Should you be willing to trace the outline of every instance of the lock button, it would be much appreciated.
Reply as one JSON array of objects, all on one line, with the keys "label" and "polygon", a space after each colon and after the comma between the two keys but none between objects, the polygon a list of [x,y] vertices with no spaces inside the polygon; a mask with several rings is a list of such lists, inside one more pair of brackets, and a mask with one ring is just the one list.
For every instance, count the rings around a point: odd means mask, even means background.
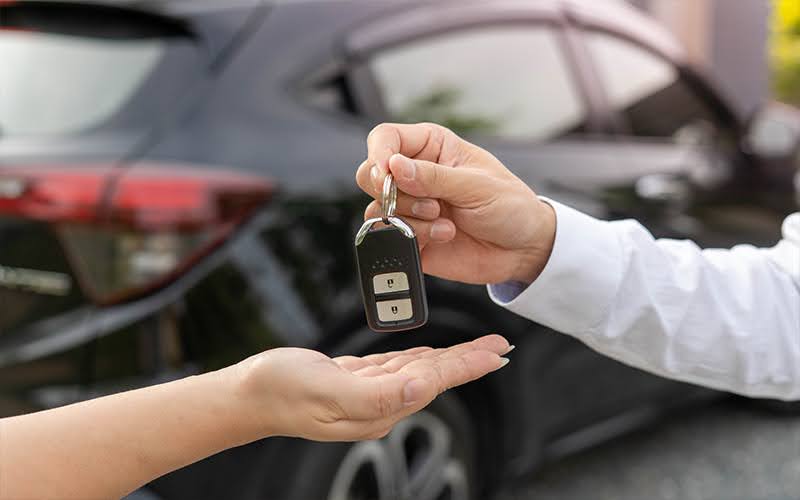
[{"label": "lock button", "polygon": [[378,319],[382,322],[389,322],[406,320],[413,317],[413,311],[411,299],[403,299],[380,301],[376,303]]},{"label": "lock button", "polygon": [[393,272],[380,274],[373,277],[373,288],[375,294],[382,294],[401,291],[405,291],[409,290],[409,284],[406,272]]}]

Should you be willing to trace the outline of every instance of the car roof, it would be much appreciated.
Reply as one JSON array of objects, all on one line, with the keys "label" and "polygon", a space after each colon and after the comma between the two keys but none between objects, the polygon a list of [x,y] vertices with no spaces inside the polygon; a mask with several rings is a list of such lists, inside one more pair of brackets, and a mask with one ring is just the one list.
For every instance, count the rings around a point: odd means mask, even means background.
[{"label": "car roof", "polygon": [[628,37],[640,42],[678,63],[686,63],[687,59],[685,51],[675,38],[663,25],[623,0],[558,0],[566,12],[574,18],[578,23],[590,27],[612,31]]},{"label": "car roof", "polygon": [[[57,3],[92,5],[132,9],[149,13],[167,16],[178,16],[182,14],[208,11],[225,10],[233,8],[251,6],[266,3],[262,0],[56,0]],[[52,0],[25,0],[19,3],[35,3],[40,2],[53,3]]]},{"label": "car roof", "polygon": [[[627,36],[647,45],[677,62],[685,62],[686,58],[684,52],[673,36],[657,22],[623,0],[502,0],[490,2],[481,1],[488,7],[495,6],[499,9],[511,7],[522,8],[526,7],[565,12],[584,25],[610,30]],[[343,0],[60,0],[64,3],[92,4],[134,9],[155,14],[178,16],[184,14],[220,10],[264,4],[284,6],[299,4]],[[397,5],[406,2],[415,6],[420,6],[419,0],[394,0],[386,3],[387,9],[396,9]],[[26,0],[26,2],[36,2],[48,0]],[[445,0],[441,0],[441,4],[452,3]],[[362,0],[372,2],[376,0]]]}]

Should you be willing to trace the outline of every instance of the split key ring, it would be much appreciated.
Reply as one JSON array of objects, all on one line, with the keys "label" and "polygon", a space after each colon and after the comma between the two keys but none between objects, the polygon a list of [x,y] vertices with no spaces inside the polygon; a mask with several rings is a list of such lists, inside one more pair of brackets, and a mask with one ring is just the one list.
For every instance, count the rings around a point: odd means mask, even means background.
[{"label": "split key ring", "polygon": [[389,219],[394,217],[396,208],[397,198],[397,188],[392,174],[388,172],[383,184],[381,204],[382,210],[382,220],[385,224],[389,224]]}]

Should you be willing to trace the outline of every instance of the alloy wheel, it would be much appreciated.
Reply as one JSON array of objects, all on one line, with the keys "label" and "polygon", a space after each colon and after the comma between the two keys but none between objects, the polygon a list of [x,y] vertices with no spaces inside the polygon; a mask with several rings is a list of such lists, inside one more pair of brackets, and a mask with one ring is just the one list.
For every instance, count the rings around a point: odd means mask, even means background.
[{"label": "alloy wheel", "polygon": [[327,500],[469,500],[470,496],[466,467],[462,459],[454,455],[453,434],[450,428],[442,419],[431,413],[423,411],[413,415],[398,423],[388,436],[380,440],[367,441],[354,444],[343,458],[333,480]]}]

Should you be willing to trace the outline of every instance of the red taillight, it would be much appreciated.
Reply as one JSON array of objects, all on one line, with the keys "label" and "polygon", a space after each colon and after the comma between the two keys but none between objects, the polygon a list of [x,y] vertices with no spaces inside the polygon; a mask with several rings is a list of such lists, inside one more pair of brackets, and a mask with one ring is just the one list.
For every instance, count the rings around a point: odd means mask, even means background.
[{"label": "red taillight", "polygon": [[0,213],[15,215],[38,220],[54,222],[88,222],[97,219],[99,214],[98,207],[106,180],[104,176],[107,171],[99,172],[84,169],[68,172],[45,168],[43,169],[32,169],[23,173],[12,170],[0,170]]},{"label": "red taillight", "polygon": [[154,165],[138,165],[130,168],[110,167],[37,167],[0,169],[0,214],[36,220],[52,224],[63,241],[68,254],[87,293],[101,303],[118,301],[162,285],[188,268],[192,262],[224,240],[236,226],[267,201],[272,191],[272,184],[260,177],[198,167]]}]

